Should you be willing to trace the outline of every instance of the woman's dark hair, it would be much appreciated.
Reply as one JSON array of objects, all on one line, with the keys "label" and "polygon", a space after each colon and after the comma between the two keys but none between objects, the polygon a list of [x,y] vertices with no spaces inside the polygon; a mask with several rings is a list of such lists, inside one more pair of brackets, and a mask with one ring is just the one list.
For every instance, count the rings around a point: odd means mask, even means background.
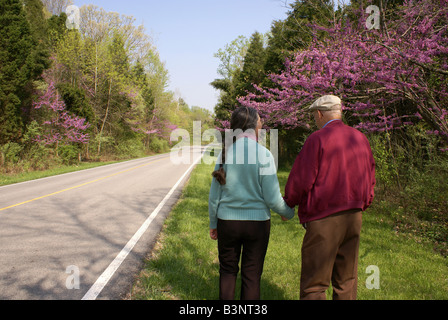
[{"label": "woman's dark hair", "polygon": [[[247,107],[241,107],[236,109],[232,114],[230,125],[231,125],[231,130],[241,130],[244,132],[248,130],[256,130],[257,125],[259,117],[257,110],[253,108]],[[222,185],[226,185],[226,173],[223,167],[226,157],[226,153],[227,149],[230,145],[226,145],[225,139],[222,139],[222,156],[219,170],[213,172],[212,174],[215,179]],[[233,135],[233,139],[232,143],[234,143],[237,137]]]}]

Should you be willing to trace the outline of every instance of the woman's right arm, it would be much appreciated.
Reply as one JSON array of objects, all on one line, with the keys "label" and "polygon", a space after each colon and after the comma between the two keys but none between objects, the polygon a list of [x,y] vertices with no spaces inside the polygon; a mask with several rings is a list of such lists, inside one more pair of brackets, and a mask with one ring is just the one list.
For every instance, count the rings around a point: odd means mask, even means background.
[{"label": "woman's right arm", "polygon": [[[277,213],[283,217],[289,220],[293,218],[295,214],[294,208],[290,208],[284,200],[281,193],[278,179],[276,170],[260,170],[261,180],[260,178],[263,196],[268,207],[273,211]],[[269,159],[269,165],[271,168],[275,168],[275,163],[272,154],[270,154]]]}]

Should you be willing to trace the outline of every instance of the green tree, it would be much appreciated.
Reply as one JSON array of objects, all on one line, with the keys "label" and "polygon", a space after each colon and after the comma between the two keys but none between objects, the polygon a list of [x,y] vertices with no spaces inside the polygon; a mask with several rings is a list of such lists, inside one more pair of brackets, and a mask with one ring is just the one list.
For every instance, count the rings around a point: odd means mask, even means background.
[{"label": "green tree", "polygon": [[44,7],[41,0],[22,0],[25,14],[30,26],[30,30],[33,40],[33,45],[28,60],[34,71],[34,77],[32,74],[29,85],[27,85],[28,92],[26,92],[26,97],[22,102],[22,109],[26,111],[24,120],[27,125],[31,120],[27,116],[30,112],[35,86],[30,82],[41,77],[43,71],[49,68],[51,64],[50,57],[48,31],[48,24],[44,12]]},{"label": "green tree", "polygon": [[240,35],[237,39],[233,40],[230,44],[227,44],[224,48],[220,49],[215,53],[214,57],[220,59],[220,64],[218,68],[218,74],[222,76],[225,79],[230,80],[234,77],[235,73],[243,68],[244,62],[245,57],[251,41],[244,36]]},{"label": "green tree", "polygon": [[58,41],[63,38],[64,35],[67,30],[66,25],[67,16],[66,13],[62,13],[59,15],[53,15],[47,20],[48,26],[48,30],[47,34],[48,38],[49,48],[51,51],[55,51],[57,46]]},{"label": "green tree", "polygon": [[22,0],[26,17],[30,24],[30,30],[33,35],[34,39],[38,40],[42,45],[45,45],[47,40],[48,24],[44,14],[44,7],[41,0]]},{"label": "green tree", "polygon": [[220,122],[218,121],[229,120],[231,116],[231,111],[235,109],[237,101],[236,100],[236,92],[233,81],[228,79],[215,79],[211,84],[214,88],[220,91],[219,101],[215,107],[215,113],[218,127]]},{"label": "green tree", "polygon": [[98,135],[98,154],[101,150],[101,143],[106,128],[109,135],[116,140],[123,131],[128,128],[123,127],[124,123],[124,116],[130,109],[131,103],[127,95],[129,93],[128,78],[130,69],[129,66],[127,52],[124,47],[122,36],[118,31],[115,31],[107,47],[105,54],[105,59],[102,72],[105,76],[99,83],[99,90],[101,101],[100,105],[102,109],[97,109],[100,113],[100,127]]},{"label": "green tree", "polygon": [[110,61],[114,68],[117,74],[126,78],[129,74],[130,69],[128,53],[125,47],[125,42],[124,44],[123,35],[119,31],[115,31],[110,45],[109,46],[109,51]]},{"label": "green tree", "polygon": [[223,78],[214,80],[210,85],[220,92],[219,102],[215,107],[215,112],[217,120],[229,120],[230,118],[231,111],[234,110],[237,104],[237,87],[240,82],[239,78],[243,69],[246,55],[249,49],[250,44],[250,40],[241,35],[218,51],[215,55],[220,61],[218,72]]},{"label": "green tree", "polygon": [[87,122],[91,124],[95,123],[95,115],[85,92],[85,91],[80,88],[73,87],[72,85],[66,83],[62,83],[56,86],[65,104],[68,111],[81,118],[85,118]]},{"label": "green tree", "polygon": [[26,105],[31,94],[32,90],[32,81],[41,75],[42,71],[48,66],[48,60],[45,59],[45,55],[38,49],[38,41],[26,17],[25,7],[23,2],[19,0],[0,0],[0,110],[0,145],[10,141],[18,141],[23,133],[25,123],[23,110],[29,110],[30,105]]},{"label": "green tree", "polygon": [[249,92],[254,92],[255,90],[253,86],[254,84],[258,85],[261,84],[266,77],[265,67],[266,59],[266,50],[264,46],[264,42],[263,37],[259,32],[255,32],[251,38],[249,47],[244,59],[243,67],[236,80],[239,82],[235,85],[237,98],[239,96],[245,96]]},{"label": "green tree", "polygon": [[267,73],[273,73],[277,74],[284,70],[284,65],[285,59],[291,55],[294,51],[307,48],[313,39],[314,31],[310,24],[315,23],[324,26],[328,26],[335,18],[335,14],[333,4],[334,1],[326,0],[297,0],[292,4],[285,20],[277,20],[272,23],[270,36],[268,41],[268,45],[266,50],[267,54],[265,69]]}]

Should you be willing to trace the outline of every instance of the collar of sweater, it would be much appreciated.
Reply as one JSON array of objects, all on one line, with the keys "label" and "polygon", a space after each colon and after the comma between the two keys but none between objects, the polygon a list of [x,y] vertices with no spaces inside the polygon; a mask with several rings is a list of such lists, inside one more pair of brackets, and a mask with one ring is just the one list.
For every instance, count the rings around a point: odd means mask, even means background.
[{"label": "collar of sweater", "polygon": [[241,134],[236,137],[237,140],[244,138],[248,138],[253,140],[256,141],[257,141],[257,138],[255,134],[250,132],[245,132]]}]

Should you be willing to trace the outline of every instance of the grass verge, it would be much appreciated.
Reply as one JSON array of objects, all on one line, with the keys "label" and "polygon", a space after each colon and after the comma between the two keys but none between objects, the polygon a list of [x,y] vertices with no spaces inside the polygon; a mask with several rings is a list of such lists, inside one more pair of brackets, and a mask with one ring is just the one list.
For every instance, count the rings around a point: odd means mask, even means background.
[{"label": "grass verge", "polygon": [[[210,240],[208,233],[208,194],[213,166],[201,164],[194,170],[181,198],[167,220],[156,246],[137,279],[130,294],[131,300],[216,300],[218,296],[219,262],[216,242]],[[418,241],[394,230],[391,218],[382,211],[383,207],[374,205],[365,215],[360,249],[358,299],[365,300],[448,300],[448,260],[435,252],[431,244]],[[271,237],[263,273],[261,293],[263,300],[299,300],[301,248],[304,231],[297,218],[284,224],[278,215],[273,214]],[[379,289],[367,289],[367,283],[371,274],[366,272],[368,266],[377,266],[379,271]],[[283,169],[279,174],[280,185],[285,185],[289,172]],[[327,295],[331,297],[331,287]]]},{"label": "grass verge", "polygon": [[110,164],[117,162],[112,161],[110,162],[84,162],[77,165],[65,165],[42,171],[36,171],[24,172],[16,174],[0,174],[0,186],[2,186],[28,181],[35,180],[52,176],[74,172],[93,168]]}]

